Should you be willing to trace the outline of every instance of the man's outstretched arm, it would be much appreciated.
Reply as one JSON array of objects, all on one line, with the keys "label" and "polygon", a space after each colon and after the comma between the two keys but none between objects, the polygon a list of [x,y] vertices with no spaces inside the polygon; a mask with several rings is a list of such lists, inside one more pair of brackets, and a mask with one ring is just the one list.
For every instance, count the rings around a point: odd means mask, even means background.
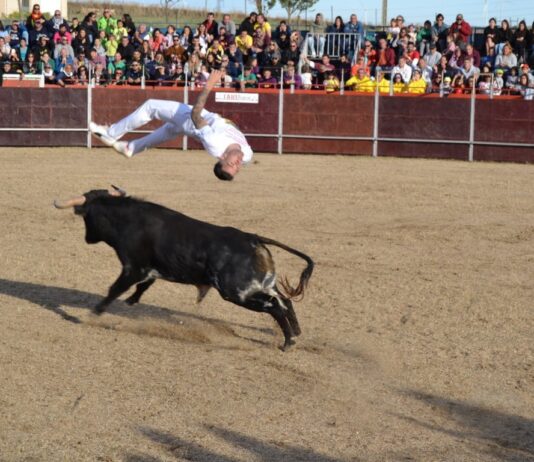
[{"label": "man's outstretched arm", "polygon": [[218,70],[213,70],[210,75],[203,90],[197,99],[195,104],[192,109],[191,118],[196,128],[199,129],[207,125],[207,122],[202,118],[201,113],[204,108],[205,104],[210,93],[215,84],[221,81],[222,72]]}]

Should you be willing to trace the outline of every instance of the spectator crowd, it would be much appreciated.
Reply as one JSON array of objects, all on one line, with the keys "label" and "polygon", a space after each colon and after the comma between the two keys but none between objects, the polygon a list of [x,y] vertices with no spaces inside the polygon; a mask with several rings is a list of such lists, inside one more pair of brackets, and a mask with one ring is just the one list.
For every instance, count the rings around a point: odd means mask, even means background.
[{"label": "spectator crowd", "polygon": [[46,83],[62,86],[88,84],[92,79],[95,85],[142,85],[173,86],[186,84],[203,86],[213,68],[223,70],[220,86],[231,88],[269,88],[322,89],[330,93],[343,89],[364,92],[405,93],[421,94],[431,92],[450,93],[470,93],[473,89],[484,94],[519,94],[530,100],[534,97],[534,77],[530,67],[534,60],[534,24],[529,28],[524,20],[513,29],[506,19],[498,23],[493,17],[476,42],[472,27],[459,13],[450,26],[441,13],[420,27],[406,23],[401,15],[392,19],[386,30],[368,31],[354,13],[345,22],[339,15],[330,26],[319,12],[307,31],[293,30],[284,20],[272,26],[264,15],[252,13],[237,25],[228,13],[217,19],[212,12],[198,26],[151,28],[144,24],[136,25],[128,13],[117,19],[111,9],[104,9],[101,16],[91,11],[81,20],[73,17],[69,22],[58,9],[47,20],[36,3],[25,22],[14,20],[8,25],[0,24],[0,77],[7,74],[43,74]]}]

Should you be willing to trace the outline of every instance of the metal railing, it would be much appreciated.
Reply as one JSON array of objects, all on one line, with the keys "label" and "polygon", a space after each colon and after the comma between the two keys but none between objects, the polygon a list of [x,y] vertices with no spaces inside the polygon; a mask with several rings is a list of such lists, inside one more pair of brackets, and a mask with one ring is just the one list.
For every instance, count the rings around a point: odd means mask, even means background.
[{"label": "metal railing", "polygon": [[337,59],[344,54],[352,58],[357,55],[361,46],[362,37],[356,33],[316,33],[308,32],[304,40],[303,53],[310,58],[319,58],[325,54],[332,58]]}]

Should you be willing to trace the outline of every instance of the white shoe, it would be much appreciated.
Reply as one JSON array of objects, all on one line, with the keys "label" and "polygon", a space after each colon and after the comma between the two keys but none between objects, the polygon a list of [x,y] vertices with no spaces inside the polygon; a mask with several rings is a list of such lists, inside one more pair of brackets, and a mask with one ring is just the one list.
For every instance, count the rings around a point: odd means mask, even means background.
[{"label": "white shoe", "polygon": [[124,141],[115,141],[112,145],[113,149],[114,149],[119,153],[123,155],[128,158],[130,158],[133,156],[133,152],[129,147],[129,146],[128,142]]},{"label": "white shoe", "polygon": [[112,146],[117,140],[113,138],[108,134],[108,127],[103,125],[99,125],[93,122],[90,122],[89,127],[90,130],[93,135],[101,140],[102,142],[108,146]]}]

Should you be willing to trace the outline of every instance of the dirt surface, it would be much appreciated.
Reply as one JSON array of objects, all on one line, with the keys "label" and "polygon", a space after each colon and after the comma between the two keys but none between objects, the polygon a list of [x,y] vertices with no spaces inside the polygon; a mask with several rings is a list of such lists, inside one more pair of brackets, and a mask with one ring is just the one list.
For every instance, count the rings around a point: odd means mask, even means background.
[{"label": "dirt surface", "polygon": [[[105,149],[0,149],[0,315],[0,461],[222,461],[534,461],[534,166],[443,161],[320,156],[262,155],[231,184],[217,181],[211,172],[212,159],[202,152],[152,151],[129,161]],[[85,244],[83,220],[69,211],[55,211],[51,203],[114,182],[133,194],[217,224],[231,225],[280,240],[312,256],[317,265],[304,301],[295,304],[303,332],[292,351],[281,353],[282,336],[269,317],[231,305],[211,291],[200,306],[195,305],[196,288],[159,281],[145,294],[141,304],[131,308],[119,300],[101,318],[90,312],[119,273],[120,265],[111,247]],[[279,274],[296,280],[304,262],[282,251],[273,250]]]}]

